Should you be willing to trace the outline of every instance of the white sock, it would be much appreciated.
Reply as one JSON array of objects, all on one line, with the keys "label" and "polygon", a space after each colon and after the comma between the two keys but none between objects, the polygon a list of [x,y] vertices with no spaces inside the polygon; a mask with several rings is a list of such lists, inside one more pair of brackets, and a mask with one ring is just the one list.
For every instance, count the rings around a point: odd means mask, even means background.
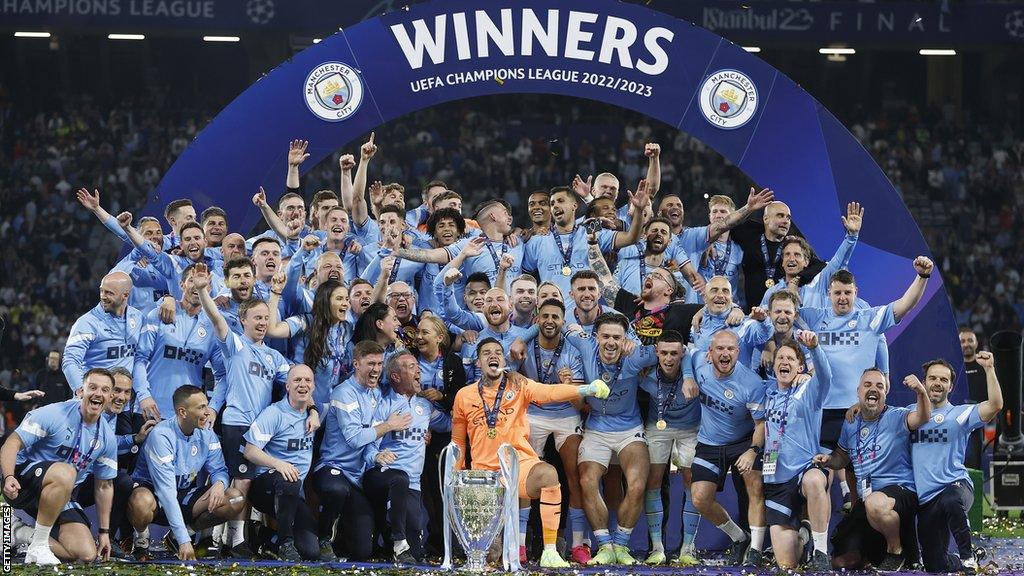
[{"label": "white sock", "polygon": [[651,549],[652,553],[656,552],[660,552],[664,553],[664,546],[663,542],[659,539],[660,540],[652,541]]},{"label": "white sock", "polygon": [[396,556],[401,554],[406,551],[410,549],[410,547],[406,539],[402,539],[394,542],[394,552]]},{"label": "white sock", "polygon": [[730,519],[717,527],[727,535],[728,535],[733,542],[740,542],[745,539],[745,535],[742,529]]},{"label": "white sock", "polygon": [[37,523],[35,527],[30,545],[33,546],[39,545],[49,547],[49,537],[52,526],[48,526]]},{"label": "white sock", "polygon": [[550,543],[552,544],[545,543],[544,546],[544,550],[545,552],[550,551],[557,553],[556,543]]},{"label": "white sock", "polygon": [[226,529],[226,524],[222,523],[223,524],[219,524],[213,528],[212,537],[214,543],[219,545],[223,543]]},{"label": "white sock", "polygon": [[767,528],[763,526],[750,526],[751,543],[751,547],[758,551],[762,551],[763,547],[763,544]]},{"label": "white sock", "polygon": [[845,479],[840,481],[840,485],[842,493],[844,497],[850,493],[850,490],[848,482]]},{"label": "white sock", "polygon": [[231,520],[227,522],[226,537],[226,544],[230,547],[238,546],[244,542],[244,520]]},{"label": "white sock", "polygon": [[812,538],[814,543],[814,547],[815,551],[820,551],[826,554],[828,553],[828,532],[812,532]]},{"label": "white sock", "polygon": [[135,539],[142,539],[149,540],[150,538],[149,527],[147,526],[144,530],[140,532],[136,530],[135,533]]}]

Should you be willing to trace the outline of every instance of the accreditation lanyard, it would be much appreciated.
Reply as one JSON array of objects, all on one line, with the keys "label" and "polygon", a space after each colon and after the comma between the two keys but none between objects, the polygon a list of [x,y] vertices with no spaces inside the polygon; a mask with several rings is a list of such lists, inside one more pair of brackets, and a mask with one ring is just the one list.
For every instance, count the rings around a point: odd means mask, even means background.
[{"label": "accreditation lanyard", "polygon": [[500,258],[504,256],[508,250],[508,246],[502,242],[501,249],[501,257],[499,257],[494,247],[493,248],[493,243],[488,237],[485,245],[489,252],[493,262],[496,274],[500,269]]},{"label": "accreditation lanyard", "polygon": [[68,462],[75,466],[77,470],[84,470],[90,462],[95,449],[99,443],[98,438],[100,427],[98,420],[96,424],[96,429],[88,452],[83,456],[79,449],[81,439],[83,434],[84,420],[80,420],[78,429],[74,438],[72,450],[68,457]]},{"label": "accreditation lanyard", "polygon": [[723,258],[709,258],[716,276],[725,276],[730,259],[733,246],[733,242],[730,240],[725,241],[726,247]]},{"label": "accreditation lanyard", "polygon": [[761,251],[765,266],[766,281],[773,281],[779,264],[781,260],[782,252],[781,246],[777,248],[774,260],[769,257],[766,236],[762,233],[760,240]]},{"label": "accreditation lanyard", "polygon": [[[788,421],[790,401],[795,388],[791,387],[786,392],[780,413],[780,419],[778,431],[778,437],[772,439],[770,447],[764,453],[762,465],[762,475],[767,476],[774,475],[777,469],[779,451],[786,432]],[[767,412],[770,418],[773,409],[777,410],[780,403],[779,395],[774,395],[772,405],[768,407]],[[770,426],[766,429],[770,431]]]}]

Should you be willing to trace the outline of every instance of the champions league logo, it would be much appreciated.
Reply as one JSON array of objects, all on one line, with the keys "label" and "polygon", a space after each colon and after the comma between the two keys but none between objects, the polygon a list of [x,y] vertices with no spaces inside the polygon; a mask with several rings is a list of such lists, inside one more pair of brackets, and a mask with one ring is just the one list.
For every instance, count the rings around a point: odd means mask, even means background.
[{"label": "champions league logo", "polygon": [[328,62],[320,65],[310,72],[304,83],[304,97],[307,106],[312,113],[323,120],[331,122],[340,122],[352,116],[358,109],[363,99],[364,92],[361,79],[354,69],[340,62]]},{"label": "champions league logo", "polygon": [[743,73],[733,70],[721,70],[709,76],[702,84],[699,97],[701,111],[706,119],[718,128],[731,130],[742,127],[753,117],[758,105],[758,94],[753,82]]}]

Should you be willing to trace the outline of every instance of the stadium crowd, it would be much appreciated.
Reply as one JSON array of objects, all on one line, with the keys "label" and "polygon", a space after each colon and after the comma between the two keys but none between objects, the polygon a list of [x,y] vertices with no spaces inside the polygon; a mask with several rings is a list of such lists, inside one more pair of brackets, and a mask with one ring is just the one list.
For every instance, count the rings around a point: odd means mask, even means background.
[{"label": "stadium crowd", "polygon": [[[149,558],[151,522],[171,527],[164,543],[183,560],[214,547],[229,556],[266,555],[290,561],[382,557],[411,565],[439,548],[437,454],[450,441],[460,446],[468,467],[496,470],[498,445],[511,442],[520,457],[519,497],[539,501],[543,567],[569,566],[555,546],[564,502],[570,560],[582,564],[635,564],[627,545],[642,514],[651,535],[648,563],[698,564],[693,538],[701,518],[730,536],[727,563],[761,566],[770,529],[773,561],[781,567],[896,569],[921,562],[931,572],[977,566],[965,514],[971,500],[964,462],[969,435],[995,417],[1002,403],[990,353],[972,353],[982,383],[971,405],[948,404],[955,371],[942,359],[927,363],[921,375],[894,375],[918,396],[912,407],[887,407],[888,353],[882,333],[918,304],[935,265],[923,255],[913,262],[917,277],[896,302],[868,304],[857,298],[855,275],[846,269],[865,215],[853,202],[839,223],[847,237],[834,253],[815,255],[793,226],[783,192],[759,191],[701,142],[627,115],[609,129],[598,105],[538,98],[530,113],[513,123],[481,100],[429,111],[393,123],[349,155],[334,156],[299,179],[306,143],[290,143],[286,194],[272,207],[262,191],[252,197],[271,229],[254,237],[231,227],[231,214],[167,197],[163,220],[131,215],[202,124],[192,116],[117,112],[50,113],[4,125],[4,263],[0,301],[8,320],[0,383],[21,393],[40,388],[23,407],[41,406],[23,419],[12,409],[12,433],[0,451],[5,497],[37,521],[14,532],[27,546],[26,562],[44,564],[118,554]],[[915,113],[855,124],[852,130],[876,156],[912,208],[924,197],[931,211],[921,217],[933,241],[961,323],[978,329],[1020,327],[1022,307],[1014,226],[1020,219],[1022,144]],[[669,470],[684,473],[683,548],[664,549],[662,485]],[[830,538],[828,485],[841,484],[846,515]],[[743,508],[729,512],[716,501],[731,468]],[[978,277],[999,279],[990,299],[968,300]],[[97,547],[82,509],[94,504],[100,527]],[[520,555],[525,562],[529,507],[520,510]],[[557,452],[552,464],[541,459],[550,436]],[[948,243],[951,237],[972,239],[971,248]],[[250,509],[275,524],[251,522]],[[945,553],[951,537],[959,555]]]}]

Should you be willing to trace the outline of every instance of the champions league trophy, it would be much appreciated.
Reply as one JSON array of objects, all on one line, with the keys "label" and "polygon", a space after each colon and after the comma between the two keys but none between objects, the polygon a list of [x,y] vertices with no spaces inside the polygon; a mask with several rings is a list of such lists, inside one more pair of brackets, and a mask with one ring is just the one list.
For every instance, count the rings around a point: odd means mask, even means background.
[{"label": "champions league trophy", "polygon": [[444,561],[441,569],[452,569],[451,548],[451,533],[454,531],[468,559],[462,570],[476,572],[486,571],[486,557],[494,539],[504,524],[505,528],[502,548],[503,564],[506,571],[521,571],[518,552],[518,456],[510,444],[503,444],[498,451],[501,472],[482,470],[455,470],[455,464],[461,457],[459,447],[452,442],[443,452],[439,463],[442,483],[444,541]]}]

